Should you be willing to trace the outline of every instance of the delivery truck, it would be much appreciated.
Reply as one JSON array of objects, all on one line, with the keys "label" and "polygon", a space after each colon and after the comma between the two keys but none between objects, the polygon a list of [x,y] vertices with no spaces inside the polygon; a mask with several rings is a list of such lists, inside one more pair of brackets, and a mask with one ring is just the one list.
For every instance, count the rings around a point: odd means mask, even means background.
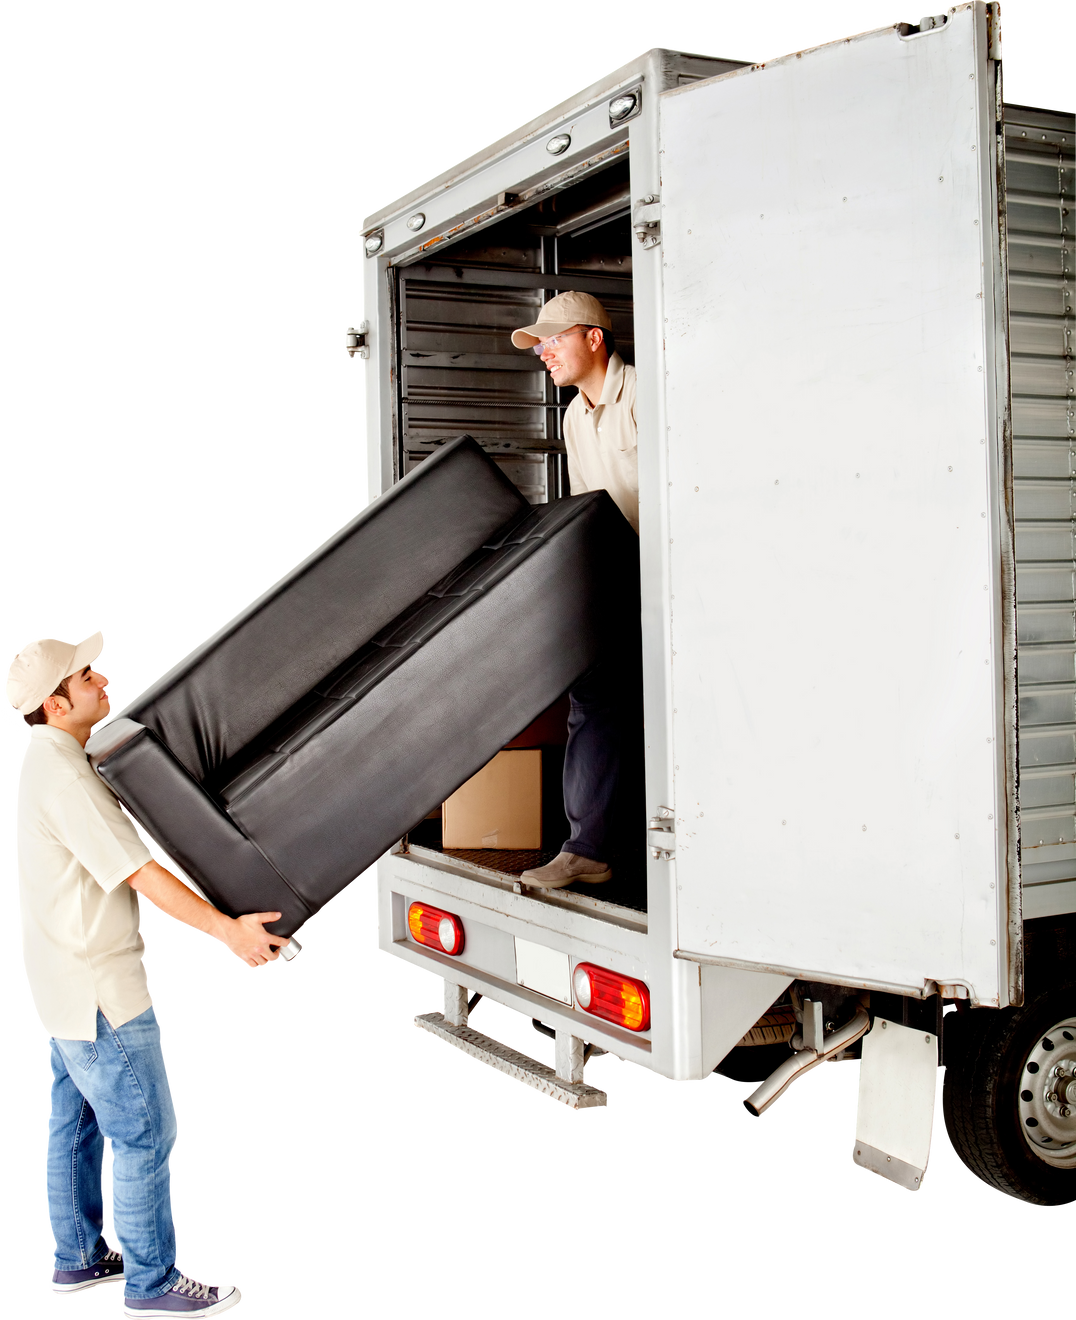
[{"label": "delivery truck", "polygon": [[[437,811],[417,822],[378,864],[380,947],[443,980],[444,1008],[416,1020],[443,1041],[577,1109],[606,1103],[583,1075],[588,1057],[606,1051],[678,1082],[723,1075],[759,1084],[744,1103],[759,1120],[794,1080],[823,1062],[860,1060],[855,1162],[914,1191],[927,1171],[938,1066],[944,1066],[947,1133],[968,1168],[1000,1191],[1043,1205],[1076,1200],[1076,436],[1073,375],[1074,115],[1004,103],[998,5],[974,2],[912,24],[905,22],[760,64],[655,49],[370,217],[364,224],[365,320],[348,333],[348,350],[365,364],[371,495],[383,493],[462,434],[470,435],[535,507],[570,494],[562,422],[570,397],[509,336],[559,291],[591,292],[609,311],[619,352],[637,368],[645,801],[627,824],[626,862],[606,885],[530,890],[520,875],[557,851],[563,711],[555,705]],[[481,998],[518,1010],[549,1038],[550,1067],[481,1033]]]}]

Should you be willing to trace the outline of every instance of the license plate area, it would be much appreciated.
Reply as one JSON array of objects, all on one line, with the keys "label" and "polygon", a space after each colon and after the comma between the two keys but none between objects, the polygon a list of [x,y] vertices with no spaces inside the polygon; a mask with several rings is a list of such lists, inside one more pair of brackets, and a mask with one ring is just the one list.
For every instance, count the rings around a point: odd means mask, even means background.
[{"label": "license plate area", "polygon": [[516,983],[535,992],[568,1005],[572,1003],[570,962],[569,955],[515,936],[515,963]]}]

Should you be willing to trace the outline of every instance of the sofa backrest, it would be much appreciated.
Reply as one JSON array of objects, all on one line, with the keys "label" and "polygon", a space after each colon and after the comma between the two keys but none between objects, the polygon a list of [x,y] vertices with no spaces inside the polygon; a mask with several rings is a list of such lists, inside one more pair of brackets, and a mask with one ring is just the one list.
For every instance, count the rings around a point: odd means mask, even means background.
[{"label": "sofa backrest", "polygon": [[199,782],[209,777],[337,667],[509,521],[525,513],[529,504],[470,436],[462,436],[431,456],[128,707],[122,715],[152,729]]}]

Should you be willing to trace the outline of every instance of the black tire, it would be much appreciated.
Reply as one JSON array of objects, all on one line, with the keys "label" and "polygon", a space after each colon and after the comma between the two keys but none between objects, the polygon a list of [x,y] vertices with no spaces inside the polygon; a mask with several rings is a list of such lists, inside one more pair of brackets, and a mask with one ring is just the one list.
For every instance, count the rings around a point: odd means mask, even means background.
[{"label": "black tire", "polygon": [[[1076,1116],[1061,1117],[1061,1105],[1067,1105],[1067,1077],[1073,1077],[1072,1112],[1076,1115],[1076,986],[1045,991],[1018,1009],[972,1011],[954,1023],[952,1016],[946,1020],[946,1070],[943,1106],[948,1135],[963,1163],[984,1182],[1014,1197],[1038,1205],[1062,1205],[1076,1200]],[[1050,1082],[1055,1066],[1064,1067],[1065,1077]],[[1051,1099],[1058,1094],[1048,1088],[1061,1084],[1060,1101]]]},{"label": "black tire", "polygon": [[793,1053],[787,1042],[769,1045],[735,1047],[717,1066],[714,1071],[733,1080],[743,1082],[760,1082],[770,1076]]}]

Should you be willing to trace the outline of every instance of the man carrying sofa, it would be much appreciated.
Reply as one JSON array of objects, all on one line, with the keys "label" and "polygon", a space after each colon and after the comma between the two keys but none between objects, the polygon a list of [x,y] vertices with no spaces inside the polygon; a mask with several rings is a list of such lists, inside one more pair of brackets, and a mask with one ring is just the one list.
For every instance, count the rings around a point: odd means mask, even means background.
[{"label": "man carrying sofa", "polygon": [[[157,1025],[143,969],[137,893],[141,893],[168,914],[221,940],[251,967],[275,960],[279,951],[263,925],[281,917],[273,911],[228,918],[153,860],[107,786],[92,772],[84,749],[92,728],[110,712],[105,678],[91,668],[103,645],[100,632],[76,646],[50,639],[32,643],[17,655],[8,675],[8,699],[33,728],[21,775],[18,812],[19,874],[26,966],[36,1006],[51,1037],[53,1079],[48,1161],[48,1195],[56,1248],[54,1290],[73,1291],[124,1277],[127,1315],[207,1317],[229,1309],[241,1299],[237,1289],[198,1284],[175,1269],[175,1242],[170,1205],[168,1161],[176,1129]],[[113,1143],[114,1220],[123,1256],[109,1248],[102,1235],[101,1163],[105,1136]]]}]

